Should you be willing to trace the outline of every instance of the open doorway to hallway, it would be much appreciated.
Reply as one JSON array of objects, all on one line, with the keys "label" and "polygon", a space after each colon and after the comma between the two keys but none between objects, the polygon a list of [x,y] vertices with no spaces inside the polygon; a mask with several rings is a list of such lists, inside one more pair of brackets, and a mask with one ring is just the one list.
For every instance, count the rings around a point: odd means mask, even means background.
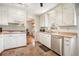
[{"label": "open doorway to hallway", "polygon": [[27,31],[27,40],[28,46],[30,44],[35,45],[35,38],[34,40],[35,36],[34,38],[35,30],[35,23],[34,19],[30,18],[27,22],[28,27],[27,28],[26,33]]}]

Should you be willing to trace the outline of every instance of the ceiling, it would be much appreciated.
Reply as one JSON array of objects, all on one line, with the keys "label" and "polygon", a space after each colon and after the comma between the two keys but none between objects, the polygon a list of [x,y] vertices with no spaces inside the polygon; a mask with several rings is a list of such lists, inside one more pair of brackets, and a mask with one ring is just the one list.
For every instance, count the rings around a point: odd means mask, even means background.
[{"label": "ceiling", "polygon": [[33,14],[39,15],[47,11],[52,8],[53,8],[58,4],[52,3],[44,3],[42,8],[41,6],[40,8],[40,3],[34,3],[30,4],[25,4],[28,5],[28,11]]},{"label": "ceiling", "polygon": [[4,3],[2,4],[12,6],[16,7],[14,6],[19,7],[25,9],[26,9],[27,12],[31,14],[38,15],[39,15],[47,11],[52,8],[53,8],[58,4],[56,3],[43,3],[43,7],[40,7],[40,3]]}]

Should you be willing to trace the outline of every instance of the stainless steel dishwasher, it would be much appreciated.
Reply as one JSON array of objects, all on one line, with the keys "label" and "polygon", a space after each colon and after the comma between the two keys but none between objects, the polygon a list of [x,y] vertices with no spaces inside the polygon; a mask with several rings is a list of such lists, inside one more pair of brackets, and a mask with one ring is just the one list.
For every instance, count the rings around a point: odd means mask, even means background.
[{"label": "stainless steel dishwasher", "polygon": [[63,42],[62,41],[63,37],[61,36],[56,35],[52,35],[51,44],[51,49],[57,53],[57,54],[62,55],[63,55],[63,45],[62,47]]}]

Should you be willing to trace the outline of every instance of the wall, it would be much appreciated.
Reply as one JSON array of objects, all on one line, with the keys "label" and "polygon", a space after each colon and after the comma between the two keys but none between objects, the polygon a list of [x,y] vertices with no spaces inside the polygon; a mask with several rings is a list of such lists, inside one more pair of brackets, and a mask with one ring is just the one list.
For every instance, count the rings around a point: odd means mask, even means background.
[{"label": "wall", "polygon": [[77,18],[77,22],[78,26],[77,24],[78,36],[77,41],[77,45],[78,49],[77,47],[78,51],[77,50],[78,54],[79,57],[79,4],[77,2],[76,4],[76,12]]},{"label": "wall", "polygon": [[34,32],[35,37],[35,41],[38,41],[36,36],[37,36],[38,31],[39,33],[40,27],[40,17],[38,16],[34,16],[35,22],[35,34]]},{"label": "wall", "polygon": [[35,27],[36,25],[35,30],[37,32],[39,32],[40,26],[40,20],[39,16],[35,16]]}]

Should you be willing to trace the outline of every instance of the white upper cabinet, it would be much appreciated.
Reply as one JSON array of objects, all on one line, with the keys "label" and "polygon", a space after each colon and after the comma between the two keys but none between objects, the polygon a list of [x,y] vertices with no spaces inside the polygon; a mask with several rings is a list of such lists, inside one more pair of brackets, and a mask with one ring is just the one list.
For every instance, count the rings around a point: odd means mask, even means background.
[{"label": "white upper cabinet", "polygon": [[48,14],[46,13],[40,16],[40,27],[48,27],[49,26],[48,21]]},{"label": "white upper cabinet", "polygon": [[56,8],[54,9],[49,12],[48,13],[49,25],[50,27],[52,24],[56,24],[57,16],[57,12]]},{"label": "white upper cabinet", "polygon": [[49,27],[48,20],[48,14],[45,14],[45,27]]},{"label": "white upper cabinet", "polygon": [[63,18],[62,9],[63,11],[62,6],[63,5],[59,5],[57,8],[57,22],[56,20],[57,25],[61,26],[62,25],[63,25],[62,19],[63,21],[62,16]]},{"label": "white upper cabinet", "polygon": [[0,25],[8,25],[8,8],[1,5],[0,8]]},{"label": "white upper cabinet", "polygon": [[8,12],[9,10],[8,14],[8,16],[9,14],[8,19],[10,23],[17,21],[22,21],[26,19],[26,11],[20,8],[14,7],[13,8],[9,7],[8,8]]},{"label": "white upper cabinet", "polygon": [[17,21],[21,21],[26,20],[26,10],[25,9],[21,9],[21,8],[15,6],[15,7],[1,4],[0,7],[0,25],[8,25],[8,23],[11,23]]},{"label": "white upper cabinet", "polygon": [[70,26],[77,25],[76,20],[76,15],[75,8],[75,4],[69,3],[64,3],[66,4],[62,3],[64,4],[58,4],[58,6],[57,6],[50,11],[48,13],[48,18],[49,22],[48,22],[51,27],[51,24],[55,24],[59,26]]},{"label": "white upper cabinet", "polygon": [[74,4],[68,3],[66,4],[62,4],[63,6],[63,25],[69,26],[70,25],[76,25],[75,20],[76,22],[75,15],[76,17],[75,12],[75,8]]},{"label": "white upper cabinet", "polygon": [[40,18],[40,27],[44,27],[45,25],[45,15],[41,15]]}]

